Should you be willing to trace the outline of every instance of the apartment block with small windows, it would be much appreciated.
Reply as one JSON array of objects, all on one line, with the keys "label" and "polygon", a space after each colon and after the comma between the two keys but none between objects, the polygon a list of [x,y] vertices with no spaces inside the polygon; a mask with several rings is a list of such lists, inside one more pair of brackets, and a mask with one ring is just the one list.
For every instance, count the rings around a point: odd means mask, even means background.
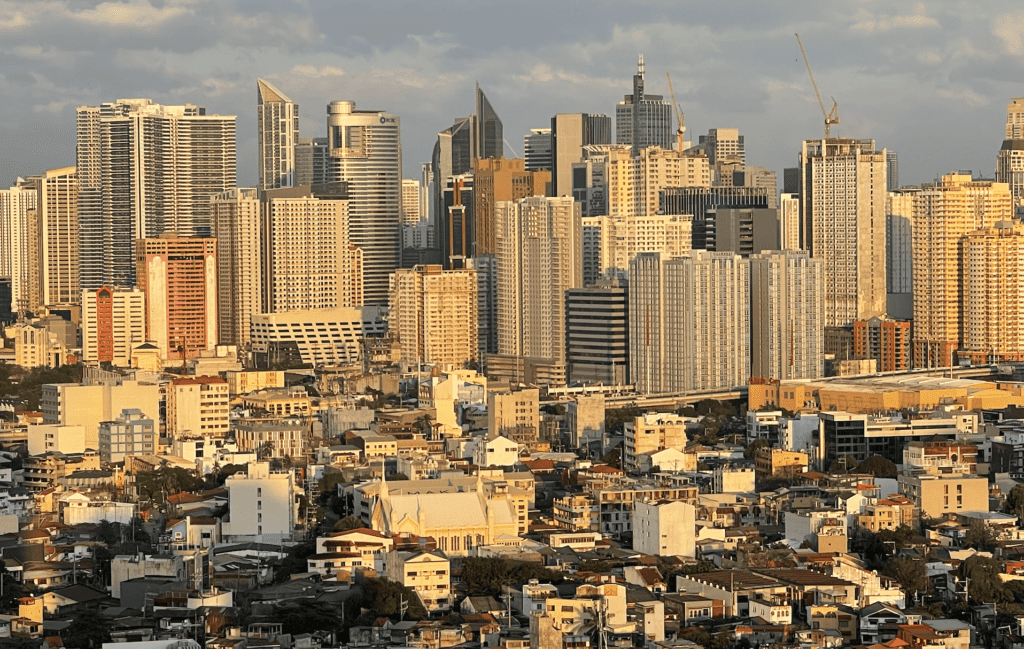
[{"label": "apartment block with small windows", "polygon": [[228,491],[229,507],[228,519],[222,525],[222,535],[227,542],[253,541],[275,543],[291,540],[294,536],[298,510],[297,493],[293,472],[272,470],[267,462],[248,463],[247,473],[237,473],[229,476],[224,485]]},{"label": "apartment block with small windows", "polygon": [[428,552],[414,552],[392,551],[385,556],[385,575],[388,580],[402,584],[415,592],[426,610],[430,612],[450,609],[452,604],[450,560],[443,552],[437,550]]},{"label": "apartment block with small windows", "polygon": [[921,516],[937,518],[949,513],[983,510],[987,511],[989,506],[988,499],[989,494],[987,477],[974,475],[899,475],[898,481],[901,494],[914,503]]},{"label": "apartment block with small windows", "polygon": [[166,388],[167,409],[166,430],[171,436],[189,431],[192,435],[221,437],[226,436],[230,427],[228,382],[216,376],[198,376],[173,379]]}]

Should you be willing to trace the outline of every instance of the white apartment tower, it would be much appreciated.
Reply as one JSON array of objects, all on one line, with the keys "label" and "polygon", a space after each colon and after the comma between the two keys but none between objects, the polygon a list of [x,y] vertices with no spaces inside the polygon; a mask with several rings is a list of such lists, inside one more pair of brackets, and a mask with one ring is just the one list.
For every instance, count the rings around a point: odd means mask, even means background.
[{"label": "white apartment tower", "polygon": [[825,290],[825,327],[851,327],[854,321],[886,315],[886,151],[876,151],[874,141],[842,138],[804,141],[800,156],[803,226],[801,247],[824,264]]},{"label": "white apartment tower", "polygon": [[79,283],[79,223],[77,203],[78,199],[78,182],[75,166],[44,172],[38,182],[39,290],[41,303],[49,307],[78,305],[81,298]]},{"label": "white apartment tower", "polygon": [[616,143],[630,145],[634,156],[646,147],[653,146],[671,150],[675,142],[673,111],[671,104],[663,96],[646,94],[643,56],[640,54],[637,73],[633,78],[633,91],[617,104],[615,114]]},{"label": "white apartment tower", "polygon": [[245,346],[250,340],[250,316],[262,312],[262,289],[261,205],[256,188],[235,188],[212,197],[213,225],[213,235],[218,241],[217,269],[219,326],[219,344]]},{"label": "white apartment tower", "polygon": [[113,289],[102,287],[95,291],[82,291],[81,300],[82,360],[88,363],[108,362],[117,367],[131,367],[133,349],[146,341],[145,294],[139,289]]},{"label": "white apartment tower", "polygon": [[211,197],[236,186],[236,116],[207,115],[204,107],[192,104],[169,106],[154,104],[150,99],[122,99],[97,106],[85,106],[77,108],[77,169],[79,185],[78,203],[81,238],[80,283],[82,289],[95,290],[102,286],[131,286],[135,284],[135,241],[173,232],[182,237],[210,236]]},{"label": "white apartment tower", "polygon": [[660,253],[639,253],[630,265],[629,282],[630,377],[639,393],[685,392],[707,390],[727,390],[746,383],[750,376],[750,261],[730,252],[693,251],[669,261]]},{"label": "white apartment tower", "polygon": [[823,263],[803,251],[780,251],[751,255],[750,260],[751,282],[751,376],[755,378],[783,380],[819,378],[823,375],[824,339]]},{"label": "white apartment tower", "polygon": [[349,201],[349,234],[351,243],[362,250],[363,270],[363,296],[366,304],[385,305],[388,299],[389,275],[399,266],[400,224],[402,209],[402,160],[399,117],[386,112],[356,110],[354,101],[334,101],[328,106],[329,182],[346,182]]},{"label": "white apartment tower", "polygon": [[18,178],[14,186],[6,190],[0,190],[0,277],[7,276],[12,279],[12,312],[35,310],[39,305],[38,260],[38,221],[36,217],[38,194],[35,180]]},{"label": "white apartment tower", "polygon": [[514,202],[498,202],[496,206],[497,270],[497,354],[551,359],[564,364],[565,290],[582,286],[582,225],[579,205],[570,197],[530,197]]},{"label": "white apartment tower", "polygon": [[1024,227],[1015,221],[1000,221],[993,226],[974,231],[965,237],[962,243],[963,297],[962,353],[978,364],[1003,361],[1018,361],[1024,358]]},{"label": "white apartment tower", "polygon": [[421,193],[420,181],[415,179],[402,179],[402,223],[405,225],[416,225],[421,219]]},{"label": "white apartment tower", "polygon": [[296,185],[296,169],[295,150],[299,133],[299,106],[268,82],[257,78],[258,102],[257,115],[258,139],[259,189],[272,189]]},{"label": "white apartment tower", "polygon": [[997,164],[995,176],[995,181],[1008,184],[1012,193],[1015,206],[1024,206],[1024,98],[1013,98],[1007,106],[1007,117],[1005,131],[1005,138],[997,157]]},{"label": "white apartment tower", "polygon": [[309,186],[269,190],[263,193],[261,242],[263,259],[263,312],[270,313],[300,310],[361,306],[363,301],[362,252],[353,246],[351,240],[351,202],[346,197],[342,184],[332,184],[332,193],[311,194]]},{"label": "white apartment tower", "polygon": [[411,269],[398,269],[391,275],[390,307],[388,319],[390,333],[397,336],[403,361],[410,364],[423,363],[459,368],[479,359],[477,284],[477,272],[469,269],[445,270],[439,265],[421,265]]},{"label": "white apartment tower", "polygon": [[699,145],[703,147],[709,160],[709,164],[713,166],[727,162],[738,162],[745,165],[745,151],[744,136],[740,135],[737,128],[715,128],[709,130],[708,134],[699,136]]}]

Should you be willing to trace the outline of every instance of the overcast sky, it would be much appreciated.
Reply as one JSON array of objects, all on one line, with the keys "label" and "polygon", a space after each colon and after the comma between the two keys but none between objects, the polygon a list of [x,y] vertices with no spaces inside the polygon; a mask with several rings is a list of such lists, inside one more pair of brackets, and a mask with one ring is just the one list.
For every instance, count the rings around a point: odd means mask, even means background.
[{"label": "overcast sky", "polygon": [[254,185],[256,77],[264,77],[301,105],[303,137],[325,135],[325,105],[332,99],[354,99],[358,108],[387,110],[401,116],[405,176],[418,177],[420,163],[428,160],[437,132],[473,110],[473,83],[478,80],[502,119],[506,139],[521,156],[523,135],[559,112],[614,113],[614,105],[629,91],[639,52],[645,55],[648,92],[668,95],[665,72],[670,72],[691,139],[713,127],[739,127],[746,138],[747,161],[780,171],[795,164],[801,139],[822,136],[822,119],[793,33],[800,32],[825,101],[836,98],[842,122],[833,134],[874,138],[878,146],[899,151],[901,185],[918,184],[950,170],[969,169],[991,178],[1002,137],[1007,100],[1024,94],[1024,4],[1011,1],[976,2],[935,0],[926,3],[881,1],[703,2],[672,0],[639,2],[481,1],[390,2],[145,0],[97,3],[91,0],[0,1],[0,182],[8,186],[16,177],[75,163],[75,108],[125,97],[148,97],[160,103],[200,103],[211,113],[238,115],[239,184]]}]

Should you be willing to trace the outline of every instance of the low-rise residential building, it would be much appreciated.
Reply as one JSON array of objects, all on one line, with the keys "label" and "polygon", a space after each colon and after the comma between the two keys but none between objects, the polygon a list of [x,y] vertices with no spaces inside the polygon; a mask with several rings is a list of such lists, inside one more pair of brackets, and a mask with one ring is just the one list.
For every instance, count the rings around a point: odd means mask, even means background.
[{"label": "low-rise residential building", "polygon": [[[640,472],[640,455],[671,448],[682,451],[687,443],[687,431],[696,429],[700,420],[666,413],[652,413],[637,417],[631,422],[626,422],[624,426],[623,466],[627,471]],[[690,470],[696,470],[696,460],[693,466]]]},{"label": "low-rise residential building", "polygon": [[139,409],[124,409],[116,420],[101,422],[99,430],[99,448],[100,462],[105,465],[123,462],[128,455],[148,455],[156,452],[157,428],[153,420],[147,417]]},{"label": "low-rise residential building", "polygon": [[316,539],[316,554],[343,552],[356,553],[361,557],[361,566],[374,569],[379,573],[383,574],[385,569],[385,557],[395,546],[394,540],[390,537],[368,528],[359,528],[351,530],[331,533]]},{"label": "low-rise residential building", "polygon": [[632,532],[633,524],[634,503],[643,500],[668,501],[681,501],[696,505],[699,491],[698,486],[689,484],[642,481],[634,481],[592,489],[591,493],[597,505],[600,527],[598,531],[606,535],[617,536]]},{"label": "low-rise residential building", "polygon": [[576,494],[553,499],[553,517],[557,525],[568,530],[579,531],[598,531],[600,528],[599,507],[592,495]]},{"label": "low-rise residential building", "polygon": [[256,453],[260,459],[277,459],[287,457],[295,458],[304,456],[309,432],[309,425],[305,417],[250,417],[235,421],[233,425],[235,439],[239,451]]},{"label": "low-rise residential building", "polygon": [[856,515],[856,523],[858,527],[865,529],[874,533],[885,530],[894,530],[902,526],[912,527],[914,521],[916,517],[916,508],[913,502],[905,497],[893,496],[878,500],[866,506],[863,514]]},{"label": "low-rise residential building", "polygon": [[791,478],[806,471],[810,460],[807,453],[786,451],[779,448],[765,447],[758,450],[755,459],[755,471],[757,479],[762,480],[768,478]]},{"label": "low-rise residential building", "polygon": [[222,532],[226,541],[233,542],[245,541],[272,542],[292,540],[295,530],[295,523],[298,518],[298,505],[294,474],[290,471],[274,471],[267,462],[256,462],[248,465],[246,473],[237,473],[228,477],[224,484],[228,494],[228,517],[222,525]]},{"label": "low-rise residential building", "polygon": [[450,559],[442,552],[436,551],[413,552],[391,551],[385,556],[385,574],[388,580],[402,584],[415,592],[426,610],[430,612],[450,609],[452,604]]},{"label": "low-rise residential building", "polygon": [[229,387],[227,382],[218,375],[174,378],[166,387],[166,431],[172,436],[187,432],[195,435],[224,437],[229,433]]},{"label": "low-rise residential building", "polygon": [[637,501],[634,506],[633,519],[633,549],[644,554],[659,556],[676,556],[695,557],[695,508],[693,504],[680,501]]},{"label": "low-rise residential building", "polygon": [[915,475],[901,474],[898,478],[900,493],[912,502],[920,515],[935,519],[947,513],[980,510],[987,511],[989,507],[988,500],[989,495],[987,478],[974,475]]},{"label": "low-rise residential building", "polygon": [[874,603],[860,610],[859,615],[859,624],[860,644],[867,645],[887,642],[896,638],[898,626],[910,623],[912,618],[916,622],[920,621],[920,616],[908,616],[900,607],[885,603]]}]

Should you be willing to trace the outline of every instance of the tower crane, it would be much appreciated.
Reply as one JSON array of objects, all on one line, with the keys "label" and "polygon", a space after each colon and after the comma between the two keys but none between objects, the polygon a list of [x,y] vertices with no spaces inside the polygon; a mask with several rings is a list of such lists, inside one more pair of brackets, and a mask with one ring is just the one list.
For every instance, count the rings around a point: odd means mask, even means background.
[{"label": "tower crane", "polygon": [[830,129],[831,125],[837,125],[841,122],[837,112],[837,103],[833,98],[833,106],[831,111],[826,112],[825,106],[823,102],[817,85],[815,81],[811,67],[799,34],[795,34],[801,52],[820,108],[824,119],[824,125],[825,139],[830,138]]},{"label": "tower crane", "polygon": [[676,100],[669,73],[666,72],[672,103],[677,117],[677,127],[676,131],[677,139],[677,146],[678,152],[682,153],[683,150],[684,136],[685,131],[684,114],[679,107],[678,103]]}]

